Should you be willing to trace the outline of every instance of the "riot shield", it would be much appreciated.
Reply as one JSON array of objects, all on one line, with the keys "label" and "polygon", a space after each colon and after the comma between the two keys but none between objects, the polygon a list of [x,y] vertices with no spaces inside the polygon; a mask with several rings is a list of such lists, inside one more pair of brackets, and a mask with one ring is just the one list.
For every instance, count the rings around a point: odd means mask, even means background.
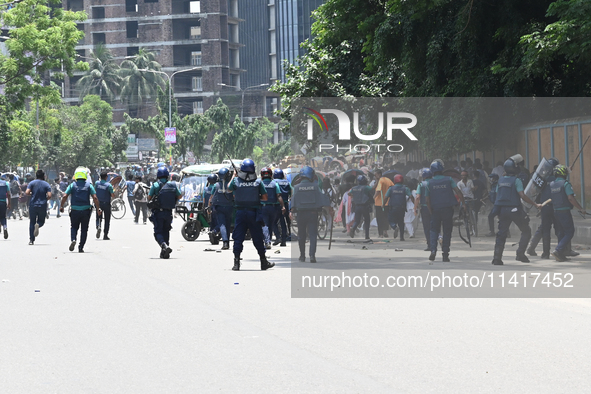
[{"label": "riot shield", "polygon": [[[543,157],[537,168],[535,173],[533,173],[530,180],[525,188],[524,193],[531,199],[535,201],[537,197],[540,193],[542,189],[546,184],[546,180],[552,174],[554,166]],[[531,205],[527,203],[522,200],[522,203],[527,213],[532,207]]]}]

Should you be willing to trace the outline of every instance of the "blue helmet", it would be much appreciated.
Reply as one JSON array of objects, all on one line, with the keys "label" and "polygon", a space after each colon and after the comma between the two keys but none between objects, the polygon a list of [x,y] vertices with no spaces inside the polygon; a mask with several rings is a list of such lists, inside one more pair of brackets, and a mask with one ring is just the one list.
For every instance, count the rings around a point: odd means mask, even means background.
[{"label": "blue helmet", "polygon": [[547,160],[553,167],[555,167],[560,164],[558,160],[559,159],[557,159],[553,157]]},{"label": "blue helmet", "polygon": [[223,168],[218,171],[218,176],[220,180],[225,180],[229,173],[229,169],[227,168]]},{"label": "blue helmet", "polygon": [[284,172],[282,171],[283,170],[278,168],[274,170],[273,174],[273,178],[276,179],[284,179]]},{"label": "blue helmet", "polygon": [[429,168],[425,168],[422,170],[421,177],[424,179],[428,179],[432,178],[433,175],[431,170]]},{"label": "blue helmet", "polygon": [[165,167],[159,167],[157,171],[157,177],[158,179],[163,178],[168,178],[169,176],[169,172],[167,168]]},{"label": "blue helmet", "polygon": [[218,180],[218,176],[215,174],[210,174],[207,178],[207,180],[209,184],[213,184],[217,182]]},{"label": "blue helmet", "polygon": [[243,160],[243,161],[240,168],[240,171],[247,173],[255,173],[256,171],[254,160],[247,158]]},{"label": "blue helmet", "polygon": [[299,172],[301,176],[307,178],[311,181],[313,180],[315,174],[315,170],[311,167],[309,166],[305,166]]},{"label": "blue helmet", "polygon": [[364,175],[360,175],[357,177],[357,181],[358,185],[367,185],[367,179]]},{"label": "blue helmet", "polygon": [[431,163],[430,168],[431,172],[434,174],[438,172],[443,172],[444,168],[442,163],[441,162],[436,160]]},{"label": "blue helmet", "polygon": [[518,172],[518,169],[516,164],[514,160],[512,159],[507,159],[504,163],[503,167],[504,167],[505,172],[510,175],[519,173]]}]

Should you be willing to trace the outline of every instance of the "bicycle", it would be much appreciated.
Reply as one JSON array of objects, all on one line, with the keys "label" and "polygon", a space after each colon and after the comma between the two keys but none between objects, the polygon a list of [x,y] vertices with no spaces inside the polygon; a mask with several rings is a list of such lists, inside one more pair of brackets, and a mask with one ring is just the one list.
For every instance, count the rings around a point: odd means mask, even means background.
[{"label": "bicycle", "polygon": [[116,198],[111,201],[111,216],[115,219],[120,219],[124,217],[126,213],[126,205],[123,199],[121,198]]},{"label": "bicycle", "polygon": [[[318,239],[322,240],[326,239],[327,236],[330,230],[330,226],[333,225],[331,216],[326,208],[322,208],[322,212],[319,212],[317,226],[318,230],[317,233]],[[294,219],[292,219],[291,224],[291,233],[297,237],[298,233],[297,228],[297,215],[294,215]]]}]

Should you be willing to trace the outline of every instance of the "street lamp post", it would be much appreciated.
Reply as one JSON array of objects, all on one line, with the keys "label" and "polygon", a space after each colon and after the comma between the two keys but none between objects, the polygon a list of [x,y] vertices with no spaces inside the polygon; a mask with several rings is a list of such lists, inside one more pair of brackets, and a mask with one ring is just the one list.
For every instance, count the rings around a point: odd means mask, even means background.
[{"label": "street lamp post", "polygon": [[242,123],[243,121],[243,117],[244,101],[245,91],[249,89],[257,88],[266,86],[270,86],[267,83],[248,87],[244,89],[242,89],[239,87],[222,83],[218,83],[219,87],[220,86],[235,88],[241,91],[241,114],[240,118]]}]

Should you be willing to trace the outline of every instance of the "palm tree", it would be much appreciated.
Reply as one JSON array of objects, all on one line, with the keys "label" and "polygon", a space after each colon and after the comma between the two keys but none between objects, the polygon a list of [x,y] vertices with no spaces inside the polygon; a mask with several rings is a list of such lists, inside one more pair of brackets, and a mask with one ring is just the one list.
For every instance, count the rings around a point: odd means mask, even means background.
[{"label": "palm tree", "polygon": [[121,99],[128,104],[130,115],[135,118],[145,103],[151,100],[155,100],[157,96],[157,86],[163,86],[164,84],[161,74],[151,71],[160,71],[161,65],[155,59],[155,53],[147,51],[142,48],[132,60],[124,60],[121,64],[120,74],[123,79],[123,87],[121,91]]},{"label": "palm tree", "polygon": [[104,100],[110,102],[119,94],[122,79],[119,74],[119,67],[115,61],[109,49],[105,47],[102,43],[99,43],[91,53],[90,68],[82,78],[78,81],[76,85],[80,90],[80,101],[85,96],[89,94],[96,94]]}]

